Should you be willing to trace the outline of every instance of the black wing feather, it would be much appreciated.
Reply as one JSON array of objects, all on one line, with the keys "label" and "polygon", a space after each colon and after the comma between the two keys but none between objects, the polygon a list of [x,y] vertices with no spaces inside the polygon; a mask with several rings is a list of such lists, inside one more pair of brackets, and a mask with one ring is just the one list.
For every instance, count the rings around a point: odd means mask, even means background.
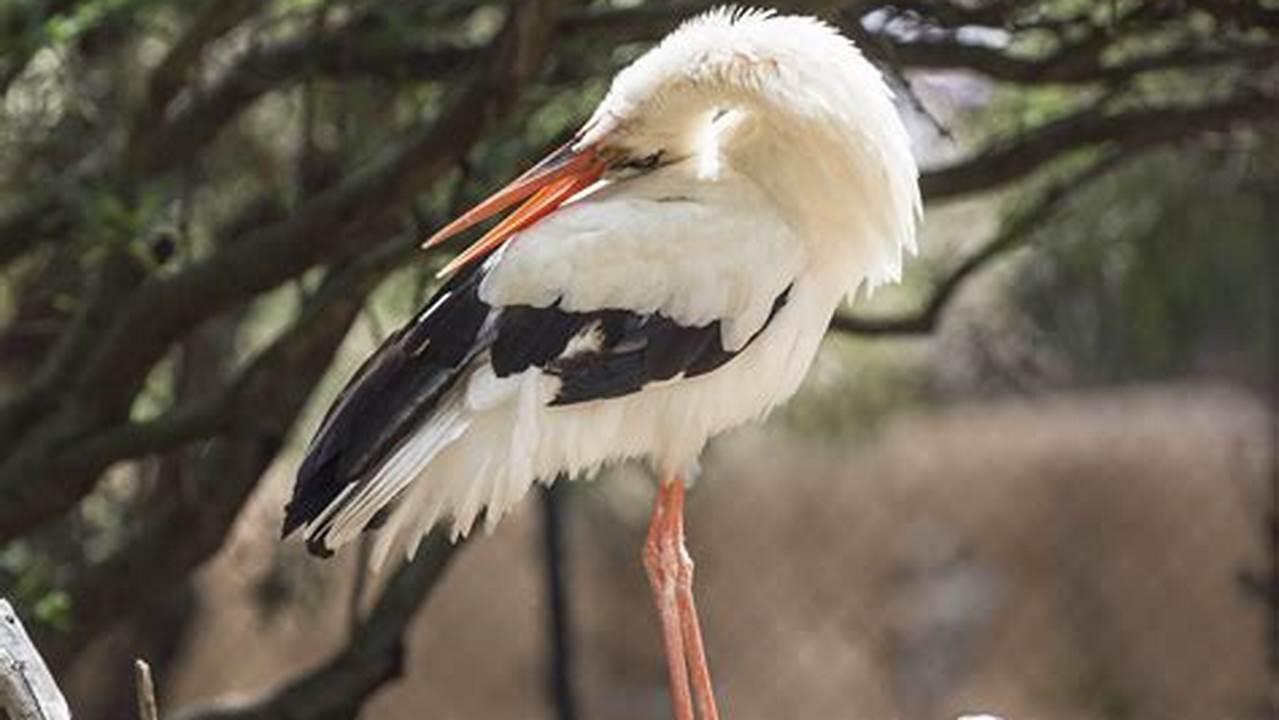
[{"label": "black wing feather", "polygon": [[597,328],[603,337],[599,349],[551,359],[542,369],[561,379],[561,386],[551,405],[567,405],[599,399],[623,396],[638,391],[649,383],[669,380],[679,375],[693,377],[707,373],[723,365],[753,341],[786,302],[790,291],[788,287],[775,300],[768,319],[740,350],[728,351],[722,345],[720,320],[698,326],[684,326],[660,313],[646,315],[614,310],[580,314],[564,313],[551,307],[541,311],[578,316],[577,323],[582,330]]},{"label": "black wing feather", "polygon": [[[367,477],[427,416],[441,396],[457,381],[470,361],[488,346],[481,333],[492,309],[478,298],[479,271],[459,275],[439,290],[420,314],[386,340],[380,348],[365,361],[329,409],[300,466],[291,502],[287,505],[283,531],[285,535],[321,514],[349,484]],[[324,554],[323,547],[313,549]]]},{"label": "black wing feather", "polygon": [[[618,308],[579,313],[562,310],[558,303],[549,307],[513,306],[494,309],[482,301],[478,291],[485,271],[478,267],[455,277],[433,297],[425,309],[385,342],[360,368],[329,410],[300,467],[282,531],[286,535],[322,514],[349,485],[366,480],[431,414],[441,397],[465,374],[474,360],[486,352],[496,375],[506,377],[536,366],[562,382],[551,405],[567,405],[628,395],[654,382],[705,374],[723,365],[738,353],[722,347],[720,321],[686,327],[660,313],[644,314]],[[318,555],[332,554],[325,544],[326,527],[313,528],[307,546]],[[569,352],[572,341],[592,332],[596,337],[576,352]],[[787,300],[789,288],[775,299],[769,322]]]}]

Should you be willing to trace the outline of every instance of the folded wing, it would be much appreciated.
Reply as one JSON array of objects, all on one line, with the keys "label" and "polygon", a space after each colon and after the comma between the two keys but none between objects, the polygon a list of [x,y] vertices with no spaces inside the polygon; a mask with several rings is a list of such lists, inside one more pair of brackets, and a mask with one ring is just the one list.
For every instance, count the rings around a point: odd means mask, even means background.
[{"label": "folded wing", "polygon": [[[563,408],[640,393],[653,384],[675,382],[713,372],[747,348],[787,300],[798,262],[791,244],[775,242],[778,229],[746,218],[760,239],[740,235],[733,246],[723,239],[706,237],[706,208],[694,201],[640,201],[648,213],[639,213],[634,198],[612,200],[607,195],[577,207],[566,206],[517,238],[505,253],[452,279],[428,304],[366,361],[334,403],[307,450],[286,514],[284,533],[305,526],[309,549],[322,555],[373,525],[444,448],[466,433],[476,408],[466,388],[476,374],[503,380],[532,370],[547,379],[543,407]],[[607,244],[599,239],[597,230],[609,215],[612,202],[615,215],[630,218]],[[492,474],[487,460],[472,469],[476,475]],[[488,398],[485,406],[505,402],[499,381],[498,399]],[[479,478],[449,478],[449,482],[484,482]],[[490,448],[488,455],[503,456],[504,448]]]}]

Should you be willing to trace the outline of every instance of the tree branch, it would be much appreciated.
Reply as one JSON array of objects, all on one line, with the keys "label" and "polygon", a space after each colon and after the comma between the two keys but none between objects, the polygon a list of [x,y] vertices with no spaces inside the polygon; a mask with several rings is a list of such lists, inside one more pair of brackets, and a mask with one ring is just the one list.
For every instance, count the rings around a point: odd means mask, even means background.
[{"label": "tree branch", "polygon": [[0,465],[0,539],[9,539],[60,514],[91,490],[96,477],[80,473],[51,475],[44,469],[91,431],[111,426],[127,415],[130,402],[152,366],[161,359],[174,340],[204,319],[250,299],[317,264],[344,257],[399,228],[401,211],[412,195],[439,179],[481,135],[490,114],[508,113],[524,85],[540,67],[553,27],[555,0],[519,3],[497,39],[489,65],[429,128],[389,158],[334,189],[321,194],[286,221],[261,229],[174,276],[154,279],[140,288],[113,320],[89,356],[77,381],[65,389],[67,401],[28,436],[35,442],[25,442]]},{"label": "tree branch", "polygon": [[1258,28],[1273,31],[1279,30],[1279,9],[1265,4],[1244,1],[1224,2],[1217,0],[1188,0],[1188,4],[1222,23],[1232,25],[1244,29]]},{"label": "tree branch", "polygon": [[906,41],[883,34],[865,33],[870,42],[883,47],[885,55],[901,67],[916,70],[969,70],[999,81],[1029,85],[1074,84],[1114,84],[1126,81],[1142,73],[1163,70],[1202,68],[1232,63],[1245,64],[1274,62],[1279,56],[1279,43],[1266,43],[1230,48],[1202,49],[1179,47],[1111,64],[1104,62],[1103,48],[1088,43],[1065,47],[1041,58],[1023,58],[989,46],[966,43],[951,39]]},{"label": "tree branch", "polygon": [[[364,18],[316,35],[308,34],[252,50],[223,73],[210,89],[191,90],[177,99],[167,120],[157,117],[136,121],[127,157],[132,182],[140,182],[169,171],[188,161],[226,126],[263,95],[287,87],[311,73],[337,78],[353,76],[436,78],[473,66],[482,60],[483,50],[470,48],[385,45],[385,24]],[[0,220],[0,265],[6,264],[42,242],[63,237],[73,228],[72,200],[85,194],[83,184],[101,175],[101,168],[113,166],[112,158],[102,158],[89,170],[79,172],[37,196],[36,200],[7,212]],[[161,98],[177,91],[166,81],[156,94]]]},{"label": "tree branch", "polygon": [[180,720],[321,720],[336,716],[354,717],[362,704],[374,691],[401,674],[404,654],[403,637],[416,611],[425,602],[459,547],[451,544],[439,533],[433,533],[424,540],[414,560],[397,570],[370,613],[342,651],[318,668],[253,701],[246,703],[219,702],[178,712],[174,717]]},{"label": "tree branch", "polygon": [[56,474],[96,474],[115,461],[166,451],[192,441],[226,431],[241,423],[253,423],[260,418],[264,394],[270,394],[272,388],[297,377],[297,364],[311,357],[327,358],[357,315],[364,296],[385,274],[400,264],[405,256],[417,243],[417,237],[405,234],[356,259],[355,264],[329,277],[309,302],[303,313],[286,332],[282,333],[222,389],[184,403],[181,407],[150,421],[125,423],[115,428],[101,430],[64,452],[47,467]]},{"label": "tree branch", "polygon": [[277,457],[296,418],[331,364],[332,358],[358,316],[368,283],[362,289],[343,279],[334,282],[322,301],[272,344],[226,392],[176,411],[180,417],[138,425],[97,436],[69,452],[49,469],[57,476],[77,475],[96,478],[114,457],[135,457],[162,449],[175,448],[185,440],[216,435],[208,442],[183,451],[184,493],[165,488],[165,503],[107,557],[81,572],[66,588],[74,602],[76,622],[71,633],[54,637],[51,658],[65,657],[84,647],[99,633],[151,610],[154,598],[167,597],[173,587],[218,550],[262,474]]},{"label": "tree branch", "polygon": [[40,33],[40,26],[50,18],[65,13],[78,3],[73,0],[48,0],[44,2],[15,3],[7,8],[0,25],[0,89],[1,100],[12,83],[21,75],[40,46],[40,42],[34,37]]},{"label": "tree branch", "polygon": [[0,598],[0,711],[0,715],[12,716],[12,720],[70,720],[71,716],[67,703],[41,656],[31,641],[17,615],[7,600]]},{"label": "tree branch", "polygon": [[921,177],[921,187],[926,199],[935,200],[995,189],[1031,173],[1050,161],[1076,150],[1105,144],[1137,149],[1163,144],[1191,134],[1225,129],[1239,122],[1279,117],[1279,98],[1254,94],[1233,97],[1196,106],[1186,105],[1136,110],[1107,115],[1097,108],[1091,108],[1039,127],[975,152],[968,159],[949,166],[924,172]]},{"label": "tree branch", "polygon": [[80,467],[56,471],[97,475],[114,460],[171,451],[200,438],[214,438],[177,456],[185,473],[184,493],[168,494],[168,503],[143,519],[136,531],[108,557],[79,572],[66,587],[76,608],[76,623],[70,634],[50,635],[50,657],[64,660],[78,648],[86,647],[101,632],[151,611],[149,602],[138,602],[138,598],[169,597],[189,572],[217,551],[261,473],[272,462],[289,427],[330,365],[333,356],[365,304],[366,294],[411,253],[416,253],[420,233],[406,232],[331,273],[308,301],[299,318],[219,391],[194,399],[154,421],[129,424],[91,436],[59,459]]},{"label": "tree branch", "polygon": [[337,78],[358,75],[434,79],[473,65],[484,55],[479,49],[451,47],[430,48],[386,43],[386,25],[378,20],[364,17],[317,34],[311,33],[252,50],[227,69],[211,87],[202,91],[191,91],[168,121],[156,127],[145,143],[138,145],[133,164],[135,172],[147,176],[165,172],[213,139],[224,126],[264,94],[289,86],[312,73]]},{"label": "tree branch", "polygon": [[[546,1],[521,4],[498,41],[487,72],[470,84],[429,129],[407,143],[397,154],[312,201],[287,221],[258,230],[231,247],[173,277],[156,280],[143,287],[123,313],[91,363],[84,385],[97,390],[129,385],[118,381],[122,377],[137,380],[160,358],[168,344],[194,322],[266,291],[316,264],[342,257],[368,244],[368,240],[393,234],[402,221],[402,209],[413,195],[442,177],[480,136],[490,113],[506,113],[513,105],[523,85],[539,67],[550,36],[553,14]],[[123,386],[120,392],[107,392],[117,404],[133,395]]]},{"label": "tree branch", "polygon": [[154,147],[152,134],[159,124],[165,109],[182,88],[208,45],[238,25],[262,7],[256,0],[206,0],[194,14],[185,32],[174,44],[150,75],[145,99],[134,114],[126,155],[132,167],[134,158],[147,148]]},{"label": "tree branch", "polygon": [[70,228],[70,218],[63,210],[64,198],[54,191],[40,192],[34,201],[10,211],[0,218],[0,267],[23,254],[43,241],[64,235]]},{"label": "tree branch", "polygon": [[616,42],[630,42],[659,38],[673,29],[687,18],[721,4],[711,0],[678,0],[667,4],[655,5],[646,4],[628,7],[617,7],[610,5],[577,6],[566,8],[561,12],[559,22],[559,35],[566,39],[582,37],[594,40],[607,39]]},{"label": "tree branch", "polygon": [[[439,77],[472,65],[482,53],[478,49],[458,47],[421,47],[385,42],[385,22],[367,15],[317,35],[309,34],[249,51],[205,91],[190,90],[170,118],[131,146],[130,161],[140,180],[167,171],[212,140],[223,127],[264,94],[278,90],[313,72],[326,76]],[[1011,5],[993,2],[969,8],[934,2],[869,2],[842,16],[845,29],[861,39],[864,48],[900,69],[970,69],[996,79],[1020,83],[1118,83],[1152,70],[1196,68],[1235,62],[1256,64],[1275,61],[1279,50],[1274,44],[1193,52],[1179,48],[1112,66],[1101,64],[1100,47],[1094,39],[1068,46],[1045,58],[1019,58],[990,47],[924,37],[907,41],[884,32],[868,33],[860,23],[868,13],[886,8],[910,10],[925,21],[948,27],[990,23],[1000,27],[1010,22]],[[644,6],[623,8],[575,7],[564,10],[558,21],[561,36],[620,41],[655,40],[688,16],[713,5],[712,1],[694,0],[656,7]],[[47,225],[58,217],[56,195],[41,205],[18,210],[0,223],[0,263],[9,260],[51,233],[31,232],[35,219]],[[197,38],[174,48],[171,65],[177,67],[190,60]],[[170,97],[176,92],[171,79],[182,74],[174,70],[162,73],[158,97]],[[1121,36],[1099,28],[1093,36],[1112,42]],[[220,7],[231,0],[222,0],[206,7]]]},{"label": "tree branch", "polygon": [[154,683],[150,666],[147,662],[141,659],[136,659],[134,664],[135,674],[135,688],[138,706],[139,720],[159,720]]},{"label": "tree branch", "polygon": [[899,13],[908,13],[917,20],[938,27],[952,29],[967,27],[1006,28],[1014,23],[1019,3],[1005,0],[992,0],[984,2],[963,3],[946,0],[870,0],[854,5],[862,14],[874,10],[890,10]]},{"label": "tree branch", "polygon": [[964,260],[948,275],[936,285],[922,309],[915,313],[898,317],[876,318],[837,313],[831,322],[830,330],[866,336],[898,336],[927,334],[936,330],[946,309],[961,287],[978,272],[1009,252],[1023,245],[1033,232],[1051,219],[1069,199],[1095,181],[1117,168],[1130,155],[1122,150],[1108,154],[1085,168],[1052,185],[1024,210],[1005,220],[996,234],[987,244]]}]

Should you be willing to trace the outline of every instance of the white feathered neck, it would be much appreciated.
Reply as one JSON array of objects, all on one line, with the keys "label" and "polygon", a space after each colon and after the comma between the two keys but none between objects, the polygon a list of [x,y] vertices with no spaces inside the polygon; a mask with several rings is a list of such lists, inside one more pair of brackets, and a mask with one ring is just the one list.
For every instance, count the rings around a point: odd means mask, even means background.
[{"label": "white feathered neck", "polygon": [[616,77],[608,94],[587,126],[586,143],[614,134],[631,143],[653,142],[692,149],[705,141],[706,129],[715,117],[723,161],[755,181],[773,199],[813,249],[814,263],[842,275],[847,288],[854,289],[864,281],[871,287],[900,278],[903,251],[915,252],[916,221],[920,207],[917,171],[908,136],[883,77],[846,38],[824,22],[808,17],[775,15],[770,11],[717,9],[687,22]]}]

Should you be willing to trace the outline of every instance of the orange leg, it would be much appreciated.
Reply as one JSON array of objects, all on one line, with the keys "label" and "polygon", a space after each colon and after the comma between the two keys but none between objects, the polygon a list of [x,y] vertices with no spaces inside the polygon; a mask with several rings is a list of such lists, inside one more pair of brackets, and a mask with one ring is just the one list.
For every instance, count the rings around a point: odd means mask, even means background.
[{"label": "orange leg", "polygon": [[676,590],[677,604],[681,618],[681,626],[693,692],[696,698],[698,711],[703,720],[718,720],[718,714],[695,603],[692,588],[694,565],[685,543],[683,513],[685,483],[677,478],[670,486],[668,514],[673,520],[678,567]]},{"label": "orange leg", "polygon": [[683,511],[685,484],[679,477],[669,474],[661,478],[643,554],[644,563],[653,591],[663,628],[663,635],[676,720],[694,720],[692,700],[690,696],[690,681],[697,700],[697,709],[703,720],[719,720],[717,712],[692,592],[693,564],[684,543]]},{"label": "orange leg", "polygon": [[694,720],[693,710],[675,586],[676,575],[668,548],[669,524],[665,499],[666,486],[664,482],[659,488],[642,554],[643,563],[652,589],[662,628],[664,650],[667,660],[669,688],[676,720]]}]

